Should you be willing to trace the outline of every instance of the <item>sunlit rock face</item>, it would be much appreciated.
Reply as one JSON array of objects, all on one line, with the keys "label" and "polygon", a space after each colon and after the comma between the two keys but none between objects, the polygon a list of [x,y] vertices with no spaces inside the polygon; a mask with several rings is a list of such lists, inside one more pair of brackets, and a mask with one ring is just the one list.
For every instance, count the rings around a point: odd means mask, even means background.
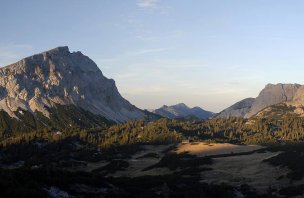
[{"label": "sunlit rock face", "polygon": [[68,47],[60,47],[25,58],[16,63],[7,66],[0,69],[0,108],[7,112],[10,116],[15,117],[14,112],[19,108],[33,112],[37,111],[41,112],[48,117],[49,113],[46,107],[53,107],[55,104],[68,105],[72,104],[96,114],[101,115],[110,120],[121,122],[133,119],[141,119],[145,117],[142,111],[131,104],[120,95],[115,84],[114,80],[104,77],[102,73],[95,63],[91,59],[79,52],[70,53]]},{"label": "sunlit rock face", "polygon": [[297,84],[284,84],[278,83],[280,84],[270,84],[266,85],[264,89],[260,92],[259,96],[254,100],[254,102],[251,107],[249,112],[244,116],[248,118],[249,118],[266,107],[276,104],[293,100],[294,97],[301,85]]},{"label": "sunlit rock face", "polygon": [[238,102],[219,113],[217,117],[227,118],[232,117],[242,117],[249,118],[255,115],[259,112],[265,108],[276,104],[283,103],[287,102],[293,105],[295,104],[300,105],[304,105],[304,90],[303,85],[297,84],[284,84],[278,83],[280,84],[270,84],[266,85],[264,89],[259,93],[258,97],[254,98],[248,98]]}]

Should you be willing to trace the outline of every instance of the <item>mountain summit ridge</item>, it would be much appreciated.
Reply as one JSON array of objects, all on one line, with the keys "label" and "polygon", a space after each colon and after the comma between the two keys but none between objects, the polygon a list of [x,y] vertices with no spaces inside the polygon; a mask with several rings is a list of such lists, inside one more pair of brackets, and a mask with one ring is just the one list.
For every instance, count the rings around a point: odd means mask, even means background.
[{"label": "mountain summit ridge", "polygon": [[199,119],[206,119],[210,117],[215,113],[208,111],[207,111],[197,106],[192,108],[188,107],[186,104],[182,103],[177,103],[179,104],[169,106],[167,105],[163,105],[161,108],[153,110],[152,112],[154,113],[170,119],[181,118],[186,118],[194,116],[195,117]]}]

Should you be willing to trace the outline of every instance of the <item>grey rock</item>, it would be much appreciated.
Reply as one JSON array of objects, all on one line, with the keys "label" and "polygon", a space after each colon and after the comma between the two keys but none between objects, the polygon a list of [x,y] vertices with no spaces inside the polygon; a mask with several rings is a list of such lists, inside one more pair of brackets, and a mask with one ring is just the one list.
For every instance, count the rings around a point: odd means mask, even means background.
[{"label": "grey rock", "polygon": [[258,97],[254,98],[248,98],[236,103],[219,113],[215,117],[227,118],[232,117],[240,117],[249,118],[253,116],[265,108],[275,104],[287,102],[299,103],[304,104],[304,98],[303,100],[304,93],[304,89],[302,85],[298,84],[284,84],[280,83],[278,84],[267,84],[263,90],[259,93]]},{"label": "grey rock", "polygon": [[299,105],[303,106],[304,104],[304,87],[303,85],[299,87],[294,97],[293,98],[292,103],[295,105]]},{"label": "grey rock", "polygon": [[259,96],[255,99],[250,110],[250,111],[243,117],[248,118],[254,115],[266,107],[276,104],[293,100],[294,97],[296,93],[301,86],[302,85],[296,84],[284,84],[278,83],[280,84],[270,84],[266,85],[264,89],[260,92]]},{"label": "grey rock", "polygon": [[254,98],[246,98],[236,103],[224,110],[217,114],[215,117],[221,118],[238,117],[243,117],[249,112],[251,107],[255,100]]},{"label": "grey rock", "polygon": [[66,105],[72,104],[96,114],[101,115],[110,120],[118,122],[123,122],[132,119],[142,119],[146,116],[142,111],[123,98],[118,91],[116,86],[114,80],[104,77],[102,73],[95,63],[91,59],[79,52],[70,53],[68,47],[57,47],[57,48],[38,54],[25,58],[13,64],[0,68],[0,108],[7,112],[13,117],[15,117],[14,112],[19,108],[33,112],[37,111],[42,112],[45,116],[49,116],[49,113],[45,107],[52,107],[57,104]]}]

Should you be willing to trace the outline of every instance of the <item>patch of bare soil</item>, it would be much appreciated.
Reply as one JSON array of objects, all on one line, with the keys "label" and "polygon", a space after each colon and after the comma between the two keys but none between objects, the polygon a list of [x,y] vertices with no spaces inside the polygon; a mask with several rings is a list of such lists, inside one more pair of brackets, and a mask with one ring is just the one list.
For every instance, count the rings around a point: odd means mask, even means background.
[{"label": "patch of bare soil", "polygon": [[[257,191],[257,193],[266,194],[269,188],[276,189],[280,189],[287,186],[294,185],[304,184],[304,180],[291,182],[286,176],[290,171],[288,168],[284,168],[279,166],[275,167],[262,161],[277,155],[281,152],[271,152],[263,150],[264,147],[256,145],[239,145],[214,143],[210,144],[202,142],[194,143],[189,143],[177,145],[176,151],[172,150],[172,145],[148,145],[141,149],[130,158],[126,159],[122,159],[129,165],[122,169],[118,169],[113,172],[109,172],[106,176],[121,177],[128,177],[133,178],[143,176],[152,176],[172,174],[175,171],[165,167],[157,167],[143,171],[143,170],[156,164],[165,156],[165,152],[170,150],[180,154],[186,152],[201,157],[208,156],[212,158],[213,163],[210,165],[204,165],[205,170],[200,172],[200,170],[194,170],[201,174],[201,183],[220,184],[224,183],[236,187],[246,184]],[[82,169],[90,172],[95,170],[102,169],[107,166],[110,162],[104,161],[93,163],[89,162],[86,167]]]},{"label": "patch of bare soil", "polygon": [[[123,171],[119,171],[115,173],[110,175],[110,176],[119,177],[137,177],[147,175],[163,175],[173,173],[167,168],[158,168],[152,169],[148,171],[142,171],[142,170],[159,162],[160,160],[164,155],[163,151],[167,150],[171,145],[146,145],[145,147],[144,145],[144,150],[139,151],[139,152],[132,156],[132,158],[127,160],[130,166],[125,170]],[[159,158],[153,157],[152,153],[158,156],[159,156]]]},{"label": "patch of bare soil", "polygon": [[[214,143],[210,144],[202,142],[193,144],[193,143],[180,144],[177,148],[177,153],[187,152],[201,157],[206,156],[213,158],[213,164],[207,167],[211,168],[212,170],[201,172],[203,182],[218,184],[224,183],[235,186],[240,186],[243,184],[247,184],[256,189],[258,193],[266,193],[270,188],[274,189],[278,189],[291,184],[291,180],[285,176],[291,171],[287,168],[279,167],[275,167],[262,161],[277,155],[281,152],[255,152],[266,147],[255,145],[237,145],[225,143],[224,144],[218,143]],[[222,157],[218,157],[221,155],[225,155],[246,153],[249,152],[254,152],[242,155],[234,155]],[[304,183],[304,179],[293,183],[298,185]]]},{"label": "patch of bare soil", "polygon": [[[144,145],[143,148],[136,153],[129,159],[122,159],[129,164],[129,166],[123,170],[119,170],[115,172],[107,174],[108,176],[119,177],[135,177],[147,175],[163,175],[168,174],[173,172],[166,168],[157,168],[147,171],[142,171],[142,170],[159,162],[161,158],[165,155],[164,151],[169,150],[172,145]],[[88,172],[97,171],[97,170],[107,166],[110,164],[110,161],[100,161],[98,162],[87,162],[87,165],[82,167],[76,167],[72,169],[70,170],[72,171],[84,171]],[[121,159],[116,159],[119,160]]]},{"label": "patch of bare soil", "polygon": [[284,176],[290,171],[286,168],[276,167],[272,166],[267,163],[263,163],[262,161],[269,158],[279,154],[279,152],[274,153],[270,152],[266,152],[264,153],[255,153],[248,155],[235,156],[220,158],[215,158],[212,167],[211,165],[212,170],[208,171],[202,172],[202,182],[205,182],[217,184],[226,183],[235,186],[239,186],[243,184],[247,184],[252,187],[256,189],[260,193],[266,193],[269,188],[277,189],[283,186],[287,186],[291,181]]},{"label": "patch of bare soil", "polygon": [[90,172],[97,169],[105,166],[109,164],[109,162],[105,161],[101,161],[97,162],[88,162],[86,167],[82,168],[81,167],[81,171]]}]

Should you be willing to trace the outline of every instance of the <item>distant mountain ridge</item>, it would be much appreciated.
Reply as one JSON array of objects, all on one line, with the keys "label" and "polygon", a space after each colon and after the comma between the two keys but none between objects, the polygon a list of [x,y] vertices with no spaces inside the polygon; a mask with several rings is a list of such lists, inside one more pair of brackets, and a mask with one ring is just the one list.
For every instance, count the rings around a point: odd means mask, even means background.
[{"label": "distant mountain ridge", "polygon": [[207,111],[199,107],[195,107],[191,108],[184,104],[184,103],[180,103],[175,105],[169,106],[165,105],[158,109],[151,111],[154,113],[170,119],[181,118],[191,118],[191,117],[199,119],[205,119],[209,118],[214,115],[214,113],[209,111]]},{"label": "distant mountain ridge", "polygon": [[[222,118],[233,117],[240,117],[249,118],[256,115],[261,111],[273,105],[283,103],[296,108],[287,108],[280,106],[275,107],[276,112],[281,109],[294,109],[297,115],[304,115],[304,86],[299,84],[268,84],[259,94],[256,98],[247,98],[238,102],[217,114],[198,107],[191,108],[183,103],[170,106],[164,106],[149,113],[138,108],[122,97],[119,92],[113,79],[109,79],[104,76],[96,64],[88,57],[79,52],[70,52],[68,47],[59,47],[23,59],[13,64],[0,68],[0,110],[7,113],[9,116],[18,120],[20,117],[19,112],[27,111],[33,114],[39,112],[44,116],[48,118],[52,117],[51,112],[57,112],[51,109],[59,105],[64,106],[74,106],[83,109],[84,111],[73,109],[74,112],[78,112],[88,115],[89,112],[95,115],[101,116],[110,121],[119,122],[124,122],[130,120],[159,118],[157,115],[172,119],[177,118],[187,118],[194,117],[200,119],[206,119],[213,116]],[[259,115],[269,115],[264,112]],[[97,120],[103,120],[98,116]]]}]

